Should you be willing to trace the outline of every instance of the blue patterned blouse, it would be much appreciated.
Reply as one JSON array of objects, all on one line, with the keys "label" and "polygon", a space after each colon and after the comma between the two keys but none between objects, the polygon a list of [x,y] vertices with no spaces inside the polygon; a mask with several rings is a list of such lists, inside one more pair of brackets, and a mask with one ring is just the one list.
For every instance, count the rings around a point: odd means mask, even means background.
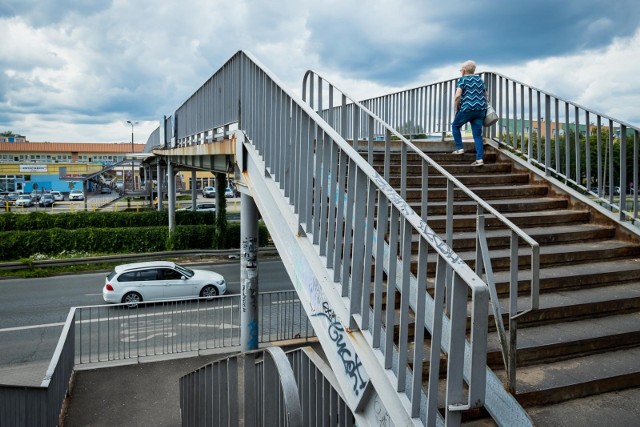
[{"label": "blue patterned blouse", "polygon": [[485,88],[484,83],[480,76],[476,75],[465,75],[458,80],[456,86],[462,89],[462,93],[460,103],[460,111],[467,111],[484,110],[487,108],[487,104],[485,96]]}]

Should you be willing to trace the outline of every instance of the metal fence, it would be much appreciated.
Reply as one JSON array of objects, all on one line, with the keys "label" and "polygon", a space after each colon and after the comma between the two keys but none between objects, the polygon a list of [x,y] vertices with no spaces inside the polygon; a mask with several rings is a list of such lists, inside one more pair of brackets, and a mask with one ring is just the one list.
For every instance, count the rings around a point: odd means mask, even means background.
[{"label": "metal fence", "polygon": [[501,118],[495,139],[502,145],[544,170],[546,175],[557,178],[569,185],[597,198],[604,205],[619,212],[619,221],[638,222],[639,158],[639,136],[640,128],[584,107],[536,88],[496,73],[486,73],[485,77],[496,105],[496,110]]},{"label": "metal fence", "polygon": [[24,427],[37,426],[53,426],[60,425],[61,408],[66,397],[74,365],[74,353],[75,309],[71,308],[56,348],[41,385],[37,387],[31,386],[22,386],[0,385],[0,426]]},{"label": "metal fence", "polygon": [[[369,163],[358,154],[344,138],[313,109],[286,89],[267,69],[248,53],[241,51],[234,56],[179,109],[188,116],[178,120],[178,135],[186,141],[206,141],[207,131],[237,121],[237,144],[243,148],[237,165],[253,184],[252,193],[261,210],[279,210],[263,215],[279,252],[288,252],[292,246],[305,251],[298,258],[314,257],[314,264],[323,263],[327,269],[307,281],[308,271],[303,262],[292,262],[296,277],[304,278],[296,286],[308,311],[316,313],[312,321],[324,329],[315,328],[323,347],[344,354],[335,344],[345,345],[356,335],[362,344],[350,354],[375,374],[360,382],[360,372],[341,373],[337,378],[346,385],[356,380],[353,397],[371,382],[386,408],[401,422],[442,423],[438,409],[441,351],[447,356],[445,417],[448,425],[460,424],[463,410],[485,404],[487,311],[489,302],[489,289],[480,277],[427,224]],[[423,389],[422,374],[425,327],[431,328],[432,349],[427,358],[430,368],[430,378]],[[486,400],[490,409],[507,401],[515,411],[518,403],[501,394]],[[384,289],[396,289],[400,293],[397,313],[382,310],[384,298],[387,307],[395,307],[396,294]],[[417,270],[413,270],[412,248],[418,246]],[[315,247],[307,249],[300,236],[305,236]],[[414,318],[419,322],[412,337],[409,331]],[[398,344],[393,341],[397,317],[399,332]],[[180,122],[189,122],[189,132],[184,134]],[[423,291],[429,287],[434,289],[435,299]],[[471,330],[467,336],[468,312],[471,316]],[[217,113],[206,113],[212,107],[223,109]],[[290,229],[290,221],[297,221],[297,230]],[[199,116],[212,118],[200,124]],[[444,311],[445,292],[449,310]],[[207,101],[205,93],[216,98]],[[216,82],[213,93],[209,82]],[[350,126],[360,126],[354,119]]]},{"label": "metal fence", "polygon": [[[225,348],[240,348],[239,321],[239,295],[217,297],[211,300],[201,299],[164,301],[159,303],[140,303],[135,309],[123,304],[71,308],[44,379],[39,387],[6,385],[0,385],[0,426],[58,426],[63,402],[67,395],[74,366],[102,362],[124,361],[147,357]],[[259,338],[261,344],[316,336],[295,291],[280,291],[260,294],[260,320],[261,328]]]},{"label": "metal fence", "polygon": [[[284,353],[279,347],[272,347],[262,351],[248,353],[208,364],[180,379],[180,404],[182,415],[182,425],[186,427],[206,425],[227,426],[264,426],[268,425],[305,427],[320,426],[340,426],[349,427],[354,425],[354,417],[342,396],[331,368],[309,346]],[[381,416],[381,425],[389,425],[389,420]]]},{"label": "metal fence", "polygon": [[[425,393],[422,387],[423,346],[424,327],[416,327],[414,337],[409,334],[413,317],[426,326],[436,319],[432,335],[433,342],[440,343],[449,360],[446,375],[448,403],[445,417],[452,426],[461,421],[461,410],[484,404],[485,393],[486,349],[488,287],[427,225],[370,165],[330,126],[311,108],[294,97],[262,66],[253,58],[243,54],[241,103],[243,107],[240,125],[263,160],[265,168],[277,183],[299,219],[299,226],[316,247],[333,277],[333,285],[343,298],[344,309],[327,302],[323,314],[330,322],[336,322],[334,313],[346,311],[353,323],[352,332],[360,330],[374,353],[360,358],[376,358],[379,370],[388,369],[394,374],[393,388],[410,402],[405,415],[428,424],[439,417],[437,388],[439,375],[440,345],[432,345],[433,351],[427,358],[432,374]],[[399,344],[394,345],[394,311],[389,309],[382,317],[382,300],[386,297],[386,307],[395,307],[395,292],[384,292],[385,287],[399,291]],[[466,342],[467,306],[469,298],[472,321],[470,342]],[[417,271],[412,270],[411,244],[419,246]],[[440,298],[448,288],[451,311],[445,314]],[[376,389],[392,405],[393,396],[380,383]],[[428,280],[435,289],[436,301],[419,289],[426,289]],[[322,313],[321,305],[312,309]],[[406,373],[410,361],[411,373]],[[469,387],[463,385],[464,376]]]},{"label": "metal fence", "polygon": [[[517,318],[539,307],[539,244],[516,225],[477,195],[400,133],[402,127],[397,123],[405,123],[404,130],[411,134],[417,133],[426,126],[433,126],[450,117],[447,113],[449,84],[442,83],[434,89],[390,95],[388,99],[378,98],[370,104],[396,123],[397,129],[313,71],[307,71],[303,83],[303,98],[328,121],[334,123],[344,136],[351,139],[355,147],[361,146],[366,149],[367,160],[373,164],[374,146],[384,153],[383,163],[384,179],[390,183],[392,167],[401,174],[399,186],[400,195],[406,200],[407,190],[407,171],[414,162],[410,164],[409,153],[413,153],[421,173],[413,187],[420,189],[421,217],[426,224],[431,224],[432,218],[428,215],[429,195],[434,176],[443,177],[446,183],[444,241],[452,247],[454,233],[466,230],[468,225],[455,220],[454,214],[463,211],[457,208],[468,204],[469,199],[475,206],[476,218],[475,260],[476,272],[480,277],[484,274],[489,286],[494,317],[499,335],[507,376],[507,387],[515,393],[517,349]],[[509,230],[510,255],[509,296],[509,326],[505,328],[493,272],[487,236],[486,216],[492,219],[491,228],[499,227]],[[399,161],[394,162],[391,155],[391,147],[393,143],[399,144]],[[526,305],[523,301],[524,290],[519,290],[519,284],[528,282],[529,297]],[[424,120],[417,124],[407,117],[406,113],[412,111]],[[524,254],[530,257],[529,265],[521,267],[519,259]],[[439,119],[435,121],[426,120],[433,111],[440,111]],[[446,299],[451,300],[450,286]],[[442,105],[442,109],[435,109],[434,105]],[[434,215],[439,222],[442,215]],[[521,242],[525,247],[518,251]],[[428,324],[427,328],[431,330],[434,325]]]},{"label": "metal fence", "polygon": [[[218,297],[210,301],[202,298],[141,303],[135,310],[125,304],[78,307],[76,311],[76,365],[139,358],[144,357],[238,347],[240,343],[240,297],[236,295]],[[266,292],[259,295],[259,339],[261,343],[313,337],[314,332],[295,291]]]},{"label": "metal fence", "polygon": [[[620,221],[638,222],[640,180],[639,157],[639,128],[498,73],[486,72],[481,74],[488,89],[490,101],[501,118],[499,122],[485,130],[485,135],[542,170],[546,176],[552,177],[597,200],[602,205],[618,213]],[[456,80],[453,79],[361,101],[361,104],[399,132],[405,135],[449,133],[454,114],[453,100]],[[351,130],[347,123],[335,120],[335,126],[344,135],[350,135]],[[384,137],[384,127],[377,122],[370,130],[375,135]],[[360,126],[365,129],[369,122],[363,121]]]}]

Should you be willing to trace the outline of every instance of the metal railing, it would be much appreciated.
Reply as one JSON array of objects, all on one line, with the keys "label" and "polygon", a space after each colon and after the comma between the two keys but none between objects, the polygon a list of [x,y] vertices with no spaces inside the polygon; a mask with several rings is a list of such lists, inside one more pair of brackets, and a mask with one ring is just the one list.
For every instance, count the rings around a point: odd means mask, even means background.
[{"label": "metal railing", "polygon": [[[252,426],[280,425],[287,426],[315,426],[336,425],[349,427],[354,425],[354,417],[343,398],[333,372],[309,346],[284,353],[279,347],[271,347],[264,350],[244,354],[208,364],[193,372],[180,378],[180,403],[183,426],[213,425],[230,427],[239,425]],[[381,421],[389,422],[382,414]]]},{"label": "metal railing", "polygon": [[[488,289],[479,277],[468,268],[366,161],[330,126],[312,109],[292,95],[256,60],[244,53],[242,60],[241,120],[239,127],[247,134],[270,174],[278,184],[299,219],[299,226],[309,237],[326,263],[336,288],[349,302],[341,308],[326,301],[311,309],[326,319],[331,331],[336,320],[336,313],[347,311],[351,333],[359,328],[373,350],[379,352],[381,364],[378,369],[390,369],[396,377],[394,389],[408,397],[408,415],[427,424],[438,418],[437,391],[440,348],[436,344],[429,360],[432,374],[426,395],[422,389],[423,343],[423,328],[417,328],[413,338],[409,334],[412,315],[422,323],[428,319],[427,306],[435,308],[434,342],[438,343],[447,331],[449,340],[443,347],[448,356],[446,419],[452,424],[460,423],[461,411],[484,404]],[[442,306],[425,293],[429,264],[441,273],[432,278],[437,296],[447,289],[444,273],[448,269],[450,279],[450,329],[443,326]],[[387,275],[386,287],[400,291],[399,343],[394,347],[395,323],[391,309],[382,317],[382,302],[386,295],[387,307],[395,307],[395,292],[384,292],[384,271]],[[411,241],[418,242],[420,249],[416,284],[412,280]],[[470,356],[465,360],[465,351],[468,297],[472,318]],[[407,375],[410,347],[414,347],[411,374]],[[383,262],[384,240],[388,244],[387,263]],[[414,313],[409,307],[412,291],[415,298]],[[465,395],[463,381],[466,368],[468,389]],[[374,284],[367,272],[375,270]],[[427,263],[427,251],[436,255]],[[372,312],[369,300],[376,301]]]},{"label": "metal railing", "polygon": [[[76,307],[76,365],[121,360],[161,355],[240,347],[240,297],[236,295],[218,297],[210,301],[202,298],[141,303],[137,309],[132,310],[125,304]],[[314,332],[295,291],[264,292],[259,295],[259,343],[314,337]]]},{"label": "metal railing", "polygon": [[[501,119],[498,123],[485,130],[485,135],[542,170],[546,176],[553,177],[581,192],[587,194],[612,211],[619,211],[619,220],[638,224],[640,179],[639,158],[639,136],[640,128],[497,73],[486,72],[481,74],[487,86],[489,97]],[[404,135],[448,133],[454,114],[452,101],[457,80],[453,79],[361,101],[362,105]],[[376,135],[383,134],[383,129],[379,124],[373,128]],[[335,122],[339,130],[340,122]]]},{"label": "metal railing", "polygon": [[[181,107],[177,135],[185,142],[206,131],[237,122],[237,165],[254,187],[252,192],[279,251],[288,253],[292,246],[303,251],[292,261],[296,286],[307,312],[316,314],[311,318],[318,337],[333,363],[347,363],[334,357],[354,357],[348,364],[356,371],[336,372],[343,387],[355,382],[347,399],[354,408],[359,405],[359,394],[372,383],[386,408],[401,421],[429,424],[442,421],[438,408],[438,387],[441,350],[447,355],[445,418],[450,425],[461,424],[461,412],[472,407],[502,405],[507,399],[516,412],[517,403],[502,395],[485,401],[486,362],[489,292],[487,285],[455,253],[345,139],[309,106],[286,89],[269,71],[247,52],[239,51]],[[431,374],[426,390],[422,388],[423,345],[424,327],[418,327],[413,337],[408,333],[413,317],[422,325],[431,325],[433,344],[428,362]],[[385,298],[387,307],[395,307],[395,292],[385,292],[385,286],[400,293],[399,321],[397,326],[391,309],[382,317],[382,302]],[[419,246],[417,272],[412,269],[411,244]],[[344,349],[355,338],[368,343],[346,353]],[[467,300],[471,316],[470,340],[466,340]],[[310,273],[308,259],[315,265],[325,263],[326,270]],[[443,312],[445,290],[449,293],[449,312]],[[377,372],[370,377],[360,370],[362,365]],[[179,123],[189,122],[189,133],[184,132]],[[399,342],[394,344],[394,329],[399,329]],[[315,249],[310,248],[298,236],[305,236]],[[427,286],[434,289],[435,299],[426,292]],[[196,116],[214,118],[200,123]],[[290,229],[291,222],[298,222],[297,230]],[[222,108],[219,114],[206,108]],[[409,369],[410,347],[413,366]],[[230,107],[238,116],[227,114]],[[215,98],[207,101],[206,93]]]},{"label": "metal railing", "polygon": [[[517,349],[517,318],[539,307],[539,244],[521,229],[500,213],[417,147],[395,128],[366,107],[347,95],[317,73],[308,70],[303,81],[303,97],[328,121],[335,124],[344,136],[354,141],[354,147],[358,147],[363,140],[367,151],[366,155],[369,162],[373,163],[375,147],[380,139],[374,135],[383,134],[384,172],[385,181],[390,181],[392,167],[401,172],[399,193],[405,200],[407,192],[407,171],[410,160],[408,154],[413,152],[420,163],[421,169],[420,183],[417,187],[423,196],[421,200],[421,218],[427,225],[432,219],[428,216],[430,180],[434,175],[445,177],[446,184],[445,242],[453,248],[453,235],[457,232],[454,212],[461,201],[470,199],[476,206],[476,248],[475,271],[480,277],[484,273],[490,290],[492,307],[502,349],[503,359],[507,373],[507,388],[515,393]],[[368,104],[381,111],[401,128],[400,123],[412,123],[403,127],[410,134],[419,133],[428,125],[430,130],[442,129],[443,122],[453,118],[447,112],[450,105],[446,102],[453,83],[449,80],[427,88],[420,88],[414,92],[404,92],[377,98]],[[502,312],[498,298],[498,292],[491,265],[491,254],[487,240],[486,219],[487,215],[510,231],[509,318],[508,336],[504,326]],[[518,308],[518,296],[523,294],[518,283],[525,282],[528,275],[529,284],[529,306],[523,309]],[[519,258],[522,254],[518,250],[521,241],[526,246],[530,261],[530,271],[520,270]],[[400,164],[392,164],[391,146],[394,141],[400,142]],[[436,115],[437,120],[430,120],[429,115],[419,122],[415,117],[430,113],[429,107],[440,114]],[[332,101],[337,98],[342,102],[336,105]],[[408,116],[407,112],[413,112],[418,116]],[[328,99],[328,106],[323,103],[323,99]],[[451,298],[449,286],[447,300]],[[462,192],[466,199],[459,197]],[[442,106],[438,110],[433,106]]]},{"label": "metal railing", "polygon": [[61,410],[70,386],[70,381],[74,365],[74,352],[75,309],[71,308],[53,356],[40,386],[28,386],[0,385],[0,426],[52,426],[61,425]]},{"label": "metal railing", "polygon": [[494,139],[502,146],[511,150],[531,163],[544,170],[546,175],[556,178],[572,187],[597,198],[601,204],[619,213],[619,220],[638,223],[639,157],[639,136],[640,128],[584,107],[526,84],[496,73],[485,73],[485,80],[489,83],[490,93],[496,104],[496,110],[501,118]]},{"label": "metal railing", "polygon": [[[49,366],[40,387],[0,384],[0,426],[58,426],[63,403],[69,389],[69,383],[75,366],[104,362],[131,361],[146,357],[211,350],[225,348],[236,350],[240,348],[239,335],[239,295],[217,297],[212,300],[200,299],[166,301],[159,303],[140,303],[136,309],[123,304],[80,307],[71,308]],[[314,332],[302,307],[295,291],[281,291],[260,294],[260,321],[262,325],[259,336],[260,343],[267,343],[315,337]]]}]

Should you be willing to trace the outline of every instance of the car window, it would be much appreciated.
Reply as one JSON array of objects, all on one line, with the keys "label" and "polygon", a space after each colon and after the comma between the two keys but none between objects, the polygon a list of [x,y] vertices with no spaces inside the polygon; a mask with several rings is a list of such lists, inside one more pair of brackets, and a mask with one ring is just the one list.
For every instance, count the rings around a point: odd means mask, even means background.
[{"label": "car window", "polygon": [[129,272],[121,274],[118,278],[118,281],[121,282],[129,282],[136,281],[136,273],[138,272]]},{"label": "car window", "polygon": [[182,273],[172,269],[166,268],[165,269],[161,269],[159,270],[161,274],[159,277],[163,278],[165,280],[179,280],[183,277]]},{"label": "car window", "polygon": [[157,269],[145,269],[147,270],[142,270],[138,272],[139,276],[138,280],[145,281],[149,281],[158,280],[158,273]]},{"label": "car window", "polygon": [[113,271],[107,276],[107,280],[112,280],[113,278],[116,274],[116,273],[117,272]]},{"label": "car window", "polygon": [[195,273],[191,270],[179,265],[177,265],[176,264],[175,269],[183,275],[188,278],[192,277],[194,274]]},{"label": "car window", "polygon": [[119,282],[144,281],[155,281],[158,277],[158,273],[156,269],[147,269],[143,270],[128,272],[121,274],[118,279]]}]

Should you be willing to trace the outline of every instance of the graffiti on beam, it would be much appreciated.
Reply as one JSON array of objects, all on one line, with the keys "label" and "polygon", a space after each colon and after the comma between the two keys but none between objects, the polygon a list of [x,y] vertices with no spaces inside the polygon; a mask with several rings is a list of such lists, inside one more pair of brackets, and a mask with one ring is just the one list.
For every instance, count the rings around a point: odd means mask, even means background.
[{"label": "graffiti on beam", "polygon": [[241,309],[244,314],[250,309],[257,314],[257,274],[257,238],[253,237],[244,237],[241,246]]},{"label": "graffiti on beam", "polygon": [[[419,221],[418,229],[441,255],[449,260],[454,264],[464,264],[464,262],[442,238],[432,230],[422,218],[418,217]],[[374,181],[389,200],[394,205],[408,218],[414,215],[418,216],[410,206],[378,173],[375,172]]]},{"label": "graffiti on beam", "polygon": [[259,344],[258,343],[258,324],[256,320],[251,320],[248,325],[248,338],[247,347],[250,349],[257,349]]},{"label": "graffiti on beam", "polygon": [[353,392],[358,397],[365,389],[367,382],[363,377],[361,372],[362,364],[357,354],[348,349],[344,328],[338,320],[336,315],[327,302],[323,302],[323,312],[312,315],[316,317],[322,316],[328,321],[327,332],[336,347],[336,354],[342,362],[346,374],[350,377],[353,382]]},{"label": "graffiti on beam", "polygon": [[244,237],[241,246],[241,253],[243,266],[247,268],[257,268],[257,237]]},{"label": "graffiti on beam", "polygon": [[380,399],[379,395],[375,395],[374,410],[376,419],[378,426],[383,427],[388,427],[393,425],[389,414]]}]

